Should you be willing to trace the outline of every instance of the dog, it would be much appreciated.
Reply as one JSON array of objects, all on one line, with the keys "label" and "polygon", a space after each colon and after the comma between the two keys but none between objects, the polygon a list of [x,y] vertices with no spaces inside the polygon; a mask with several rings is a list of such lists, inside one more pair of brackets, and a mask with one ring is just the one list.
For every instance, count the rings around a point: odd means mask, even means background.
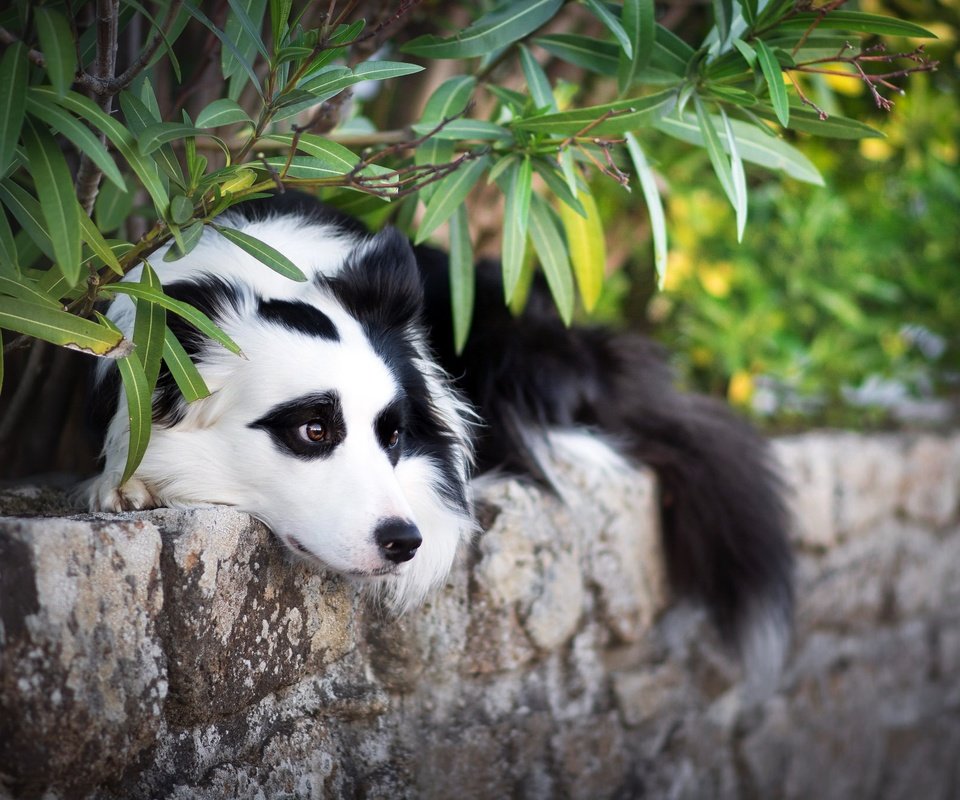
[{"label": "dog", "polygon": [[[544,285],[534,282],[525,312],[516,317],[505,307],[497,263],[477,264],[476,313],[469,341],[460,355],[454,350],[447,255],[430,247],[415,247],[392,227],[371,235],[363,225],[306,195],[289,192],[237,205],[217,221],[258,238],[287,255],[309,278],[301,283],[279,276],[210,228],[190,254],[174,262],[151,261],[168,295],[204,311],[241,347],[243,356],[235,356],[172,313],[166,323],[196,364],[212,394],[188,405],[164,366],[153,396],[153,433],[142,462],[131,479],[119,485],[127,455],[128,419],[115,365],[101,360],[96,380],[109,405],[103,471],[87,488],[90,509],[107,511],[220,504],[231,505],[263,521],[296,556],[363,581],[399,612],[417,606],[444,581],[462,544],[475,533],[470,479],[491,471],[523,476],[557,492],[551,453],[560,447],[573,458],[621,469],[626,461],[650,466],[658,475],[667,573],[674,593],[704,602],[720,631],[755,669],[770,675],[779,672],[792,620],[792,567],[783,490],[762,437],[718,401],[677,391],[660,349],[641,337],[597,327],[564,327]],[[118,296],[107,314],[129,337],[136,309],[128,296]],[[138,267],[125,280],[139,280]]]}]

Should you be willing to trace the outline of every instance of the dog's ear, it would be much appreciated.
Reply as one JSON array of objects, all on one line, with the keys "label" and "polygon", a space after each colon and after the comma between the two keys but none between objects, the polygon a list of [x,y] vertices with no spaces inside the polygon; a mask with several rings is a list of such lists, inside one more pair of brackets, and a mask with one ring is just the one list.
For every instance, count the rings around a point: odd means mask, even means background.
[{"label": "dog's ear", "polygon": [[423,304],[423,288],[415,255],[408,239],[395,228],[388,227],[357,248],[341,272],[326,282],[344,308],[367,327],[401,329],[419,319]]}]

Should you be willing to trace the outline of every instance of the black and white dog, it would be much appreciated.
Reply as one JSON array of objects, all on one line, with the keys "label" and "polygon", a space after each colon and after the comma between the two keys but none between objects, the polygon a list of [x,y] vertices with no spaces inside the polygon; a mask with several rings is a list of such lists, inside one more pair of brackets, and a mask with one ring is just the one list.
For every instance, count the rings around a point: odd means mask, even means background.
[{"label": "black and white dog", "polygon": [[[791,563],[781,491],[762,438],[715,400],[678,393],[654,344],[599,328],[565,328],[544,289],[535,286],[525,313],[515,319],[504,307],[497,265],[478,265],[477,313],[469,343],[460,357],[453,350],[446,256],[430,248],[415,249],[393,228],[371,235],[358,223],[300,194],[244,203],[223,220],[280,250],[309,277],[306,283],[293,282],[268,269],[211,229],[185,259],[153,262],[167,294],[204,310],[242,348],[244,358],[232,354],[171,313],[167,322],[196,363],[213,394],[186,405],[169,373],[163,370],[153,400],[154,432],[142,463],[128,483],[118,486],[126,457],[127,417],[124,399],[108,365],[98,376],[118,405],[106,432],[104,471],[89,486],[91,509],[126,510],[157,506],[232,505],[260,519],[296,554],[336,571],[365,579],[400,611],[416,605],[445,579],[460,546],[474,532],[470,493],[471,476],[496,468],[551,485],[551,451],[619,468],[628,460],[648,464],[658,475],[663,513],[663,544],[673,590],[706,602],[721,631],[764,671],[778,668],[792,617]],[[108,313],[126,334],[133,333],[134,304],[120,295]]]}]

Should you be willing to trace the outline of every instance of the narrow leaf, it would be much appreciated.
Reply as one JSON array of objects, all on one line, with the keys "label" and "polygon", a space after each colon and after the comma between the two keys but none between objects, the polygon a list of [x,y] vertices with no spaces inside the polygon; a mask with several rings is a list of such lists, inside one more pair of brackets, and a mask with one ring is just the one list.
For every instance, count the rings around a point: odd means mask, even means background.
[{"label": "narrow leaf", "polygon": [[203,109],[196,118],[196,128],[213,128],[236,123],[251,123],[252,121],[246,111],[233,100],[223,98],[212,102]]},{"label": "narrow leaf", "polygon": [[490,163],[490,157],[485,155],[466,163],[438,182],[437,189],[426,206],[425,212],[417,233],[416,242],[418,244],[425,240],[431,233],[451,216],[458,206],[462,204],[482,173],[486,170]]},{"label": "narrow leaf", "polygon": [[127,219],[133,207],[135,193],[127,190],[125,186],[123,190],[118,189],[113,183],[105,183],[101,187],[96,199],[94,210],[94,217],[97,226],[102,232],[107,233],[117,230]]},{"label": "narrow leaf", "polygon": [[655,175],[651,169],[636,137],[631,132],[625,135],[627,145],[644,197],[650,219],[653,238],[655,263],[657,272],[658,288],[663,290],[668,261],[668,244],[664,210]]},{"label": "narrow leaf", "polygon": [[[167,122],[160,122],[149,126],[141,132],[138,138],[138,144],[140,151],[144,156],[152,153],[163,145],[178,140],[205,134],[203,131],[191,125]],[[221,142],[218,137],[209,137]]]},{"label": "narrow leaf", "polygon": [[183,4],[188,13],[196,19],[218,38],[224,47],[228,49],[237,60],[241,68],[246,73],[255,89],[262,96],[262,89],[258,79],[252,67],[252,62],[250,58],[243,55],[231,39],[215,26],[194,3],[194,0],[188,0]]},{"label": "narrow leaf", "polygon": [[756,39],[756,51],[759,63],[770,93],[770,98],[778,120],[783,127],[789,127],[790,107],[780,65],[773,52],[762,39]]},{"label": "narrow leaf", "polygon": [[625,51],[620,54],[618,69],[618,86],[622,95],[633,85],[639,71],[645,69],[650,63],[653,53],[655,37],[655,16],[654,0],[624,0],[622,16],[623,27],[632,44],[632,55],[628,56]]},{"label": "narrow leaf", "polygon": [[[489,141],[498,140],[503,141],[512,139],[512,133],[502,126],[484,120],[464,119],[457,119],[450,122],[430,138],[442,141],[485,140]],[[436,127],[436,123],[430,122],[421,122],[411,126],[412,130],[419,135],[425,135]]]},{"label": "narrow leaf", "polygon": [[605,240],[602,221],[594,199],[589,190],[580,190],[578,198],[587,213],[583,217],[561,202],[558,209],[566,236],[571,262],[585,310],[591,313],[599,299],[603,284],[606,262]]},{"label": "narrow leaf", "polygon": [[106,289],[111,292],[130,295],[136,299],[142,299],[156,304],[180,316],[210,338],[218,342],[235,354],[242,355],[239,346],[212,321],[207,315],[190,305],[170,297],[160,290],[146,287],[140,284],[122,282],[109,285]]},{"label": "narrow leaf", "polygon": [[40,6],[35,8],[35,19],[39,41],[44,57],[46,72],[56,92],[61,96],[70,88],[76,73],[76,50],[72,33],[65,17],[58,12],[45,6]]},{"label": "narrow leaf", "polygon": [[5,174],[14,154],[24,119],[28,76],[27,48],[21,41],[6,48],[0,63],[0,86],[4,87],[5,99],[0,105],[0,178]]},{"label": "narrow leaf", "polygon": [[450,220],[450,283],[455,349],[458,354],[462,353],[470,330],[474,310],[475,290],[475,266],[469,231],[466,205],[460,205]]},{"label": "narrow leaf", "polygon": [[210,392],[202,377],[179,341],[169,328],[165,328],[164,332],[163,353],[163,360],[169,370],[181,392],[188,403],[210,396]]},{"label": "narrow leaf", "polygon": [[704,145],[715,173],[725,193],[733,206],[737,207],[730,162],[725,155],[721,141],[712,121],[707,113],[699,96],[694,95],[693,99],[698,123],[703,140]]},{"label": "narrow leaf", "polygon": [[35,287],[34,283],[26,278],[15,280],[0,275],[0,293],[32,302],[56,310],[63,310],[62,306],[57,300]]},{"label": "narrow leaf", "polygon": [[[123,385],[127,409],[129,434],[127,457],[124,470],[120,483],[122,486],[134,474],[141,461],[149,443],[152,415],[151,392],[146,375],[138,354],[133,352],[123,358],[116,359]],[[105,316],[98,314],[99,318],[105,326],[119,334],[119,329]]]},{"label": "narrow leaf", "polygon": [[583,0],[587,7],[613,35],[619,44],[624,54],[628,59],[632,59],[634,54],[633,43],[618,18],[610,12],[601,0]]},{"label": "narrow leaf", "polygon": [[41,210],[52,245],[57,266],[71,285],[76,285],[80,275],[80,212],[73,189],[73,179],[68,166],[56,142],[45,127],[36,125],[28,118],[24,129],[26,150],[30,168],[36,187]]},{"label": "narrow leaf", "polygon": [[[297,149],[311,156],[319,161],[321,165],[329,170],[331,174],[344,174],[352,170],[360,159],[357,155],[345,147],[316,134],[303,133],[297,141]],[[263,138],[292,146],[294,140],[293,134],[273,134]]]},{"label": "narrow leaf", "polygon": [[724,126],[728,152],[730,156],[730,164],[736,216],[738,242],[742,242],[743,235],[747,218],[748,206],[748,201],[745,174],[742,161],[739,154],[735,137],[726,113],[721,108],[720,113]]},{"label": "narrow leaf", "polygon": [[[133,340],[146,377],[148,390],[151,395],[158,378],[164,346],[164,332],[166,328],[166,313],[162,306],[139,298],[136,302],[136,315],[133,336]],[[160,280],[148,263],[143,262],[140,285],[162,292]]]},{"label": "narrow leaf", "polygon": [[532,191],[532,163],[530,157],[524,157],[511,165],[502,180],[502,187],[506,198],[503,228],[502,245],[502,267],[505,302],[510,303],[516,291],[521,274],[526,247],[529,213]]},{"label": "narrow leaf", "polygon": [[[455,76],[444,81],[433,93],[427,102],[420,123],[434,128],[441,122],[463,112],[470,100],[476,81],[472,76]],[[452,159],[454,154],[454,143],[431,137],[428,141],[416,148],[414,156],[417,166],[446,163]],[[419,193],[424,202],[429,202],[436,190],[437,184],[429,184],[421,189]]]},{"label": "narrow leaf", "polygon": [[529,225],[531,238],[552,295],[565,325],[571,324],[574,307],[574,286],[566,246],[549,205],[535,193],[531,201]]},{"label": "narrow leaf", "polygon": [[557,111],[557,104],[549,81],[541,66],[533,56],[527,47],[520,45],[521,64],[530,94],[537,109],[548,108],[553,111]]},{"label": "narrow leaf", "polygon": [[54,101],[66,109],[86,119],[105,134],[115,146],[137,175],[150,195],[159,214],[164,216],[168,201],[167,194],[159,175],[156,163],[140,154],[133,136],[127,128],[105,113],[89,99],[70,90],[60,98],[48,87],[31,87],[30,93],[40,100]]},{"label": "narrow leaf", "polygon": [[[632,98],[602,105],[586,107],[570,111],[544,115],[513,121],[513,127],[532,132],[565,135],[575,135],[586,129],[585,135],[596,136],[617,135],[652,123],[667,114],[674,106],[676,99],[676,90],[669,89],[658,93],[640,98]],[[608,119],[594,125],[603,115],[609,115]]]},{"label": "narrow leaf", "polygon": [[100,231],[94,223],[82,210],[78,208],[78,216],[80,224],[82,239],[99,259],[117,275],[123,275],[123,270],[116,255],[104,238]]},{"label": "narrow leaf", "polygon": [[51,242],[46,230],[45,224],[39,203],[30,193],[12,180],[8,180],[0,184],[0,198],[30,239],[46,257],[52,260],[54,256]]},{"label": "narrow leaf", "polygon": [[[817,113],[809,109],[792,106],[790,113],[790,129],[828,138],[847,139],[856,139],[884,137],[883,133],[861,122],[834,114],[825,119],[821,119]],[[774,110],[759,105],[750,110],[759,117],[772,120],[776,118]]]},{"label": "narrow leaf", "polygon": [[164,262],[172,262],[178,260],[191,252],[201,240],[204,228],[203,221],[198,220],[190,224],[180,230],[179,240],[169,247],[163,258]]},{"label": "narrow leaf", "polygon": [[218,225],[212,226],[223,236],[249,254],[281,275],[296,281],[307,281],[306,276],[296,265],[280,252],[258,239],[245,233]]},{"label": "narrow leaf", "polygon": [[77,147],[79,151],[89,157],[109,180],[117,187],[126,192],[126,187],[121,173],[113,159],[98,137],[84,124],[58,106],[40,101],[33,95],[28,95],[26,102],[26,108],[30,114],[61,134]]},{"label": "narrow leaf", "polygon": [[[556,168],[548,159],[539,158],[534,161],[534,167],[554,195],[577,214],[585,218],[587,212],[577,197],[579,190],[579,182],[577,178],[575,166],[571,168],[568,175],[558,174]],[[569,149],[560,154],[562,158],[566,154],[567,163],[573,164]]]},{"label": "narrow leaf", "polygon": [[5,276],[16,279],[20,274],[18,251],[14,235],[4,209],[0,206],[0,276]]},{"label": "narrow leaf", "polygon": [[[737,120],[730,120],[731,127],[737,140],[739,154],[743,159],[770,169],[782,170],[793,178],[817,185],[823,185],[822,177],[812,162],[796,148],[783,140],[773,137],[754,125]],[[688,114],[681,119],[671,116],[660,120],[655,127],[671,136],[698,146],[703,146],[703,136],[695,118]],[[719,118],[713,117],[714,123],[719,122]]]},{"label": "narrow leaf", "polygon": [[621,49],[614,43],[599,40],[576,34],[551,34],[532,40],[538,45],[557,57],[575,65],[604,76],[613,76],[617,74]]},{"label": "narrow leaf", "polygon": [[819,29],[835,29],[882,35],[937,39],[936,35],[916,24],[894,18],[860,12],[844,11],[831,11],[825,14],[813,12],[799,13],[778,23],[777,30],[807,30],[815,26]]},{"label": "narrow leaf", "polygon": [[563,0],[513,0],[497,11],[482,17],[456,37],[445,39],[432,35],[423,35],[401,46],[401,51],[428,58],[443,59],[459,59],[484,55],[513,43],[536,30],[552,18],[562,6]]},{"label": "narrow leaf", "polygon": [[40,339],[67,348],[106,358],[121,358],[130,353],[133,347],[122,335],[103,326],[58,309],[54,309],[45,304],[34,303],[20,298],[0,297],[0,327]]}]

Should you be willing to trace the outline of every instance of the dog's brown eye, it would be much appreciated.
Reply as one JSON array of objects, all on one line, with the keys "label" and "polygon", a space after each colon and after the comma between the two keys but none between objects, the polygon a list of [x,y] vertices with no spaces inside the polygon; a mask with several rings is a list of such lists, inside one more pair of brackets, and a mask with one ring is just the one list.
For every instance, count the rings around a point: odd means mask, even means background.
[{"label": "dog's brown eye", "polygon": [[400,434],[398,430],[394,430],[388,439],[387,443],[387,447],[390,449],[394,448],[397,444],[400,438]]},{"label": "dog's brown eye", "polygon": [[325,424],[315,420],[302,425],[298,430],[302,438],[308,441],[318,443],[324,441],[327,437],[327,430]]}]

